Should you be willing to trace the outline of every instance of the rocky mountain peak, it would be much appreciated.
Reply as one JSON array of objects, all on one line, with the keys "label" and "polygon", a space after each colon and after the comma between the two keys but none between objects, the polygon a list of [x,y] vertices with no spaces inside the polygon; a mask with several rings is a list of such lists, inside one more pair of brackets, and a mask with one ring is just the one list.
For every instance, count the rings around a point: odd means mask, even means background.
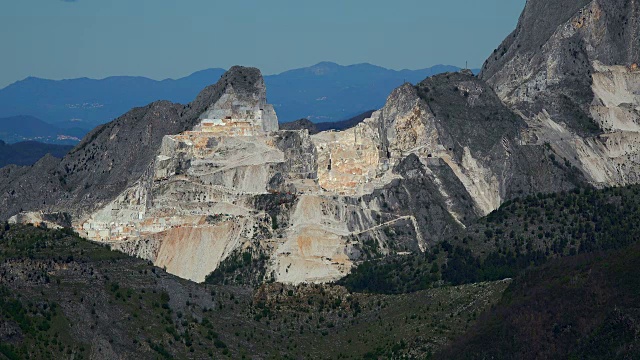
[{"label": "rocky mountain peak", "polygon": [[251,67],[233,66],[222,76],[219,83],[227,87],[231,87],[236,94],[247,96],[254,96],[256,95],[262,98],[266,98],[266,89],[263,77],[259,69]]},{"label": "rocky mountain peak", "polygon": [[636,168],[640,149],[639,136],[640,126],[638,122],[640,98],[637,89],[640,78],[637,65],[640,61],[640,7],[635,0],[565,0],[561,1],[541,0],[529,0],[525,8],[515,31],[505,39],[483,66],[480,77],[490,85],[504,102],[527,122],[528,128],[524,133],[523,141],[527,144],[546,144],[569,164],[581,170],[592,183],[610,186],[637,182]]},{"label": "rocky mountain peak", "polygon": [[598,127],[589,120],[589,107],[594,99],[591,88],[591,75],[598,70],[593,68],[596,61],[607,66],[620,65],[631,66],[640,62],[640,7],[635,1],[623,0],[582,0],[574,1],[530,0],[527,4],[521,16],[516,30],[510,34],[486,61],[479,77],[491,84],[502,99],[509,104],[515,105],[527,116],[532,116],[545,110],[560,121],[565,122],[571,130],[583,135],[598,133]]},{"label": "rocky mountain peak", "polygon": [[460,156],[465,146],[483,155],[489,154],[503,138],[516,139],[520,130],[524,126],[524,122],[504,106],[488,84],[472,75],[468,75],[461,73],[450,73],[431,77],[418,84],[417,88],[420,96],[429,106],[438,120],[437,125],[441,129],[441,139],[447,148],[451,148]]},{"label": "rocky mountain peak", "polygon": [[[24,185],[9,194],[0,195],[0,217],[10,217],[21,210],[44,209],[50,211],[64,210],[78,217],[99,207],[112,199],[134,183],[151,167],[165,136],[192,130],[202,122],[202,116],[210,109],[221,109],[231,112],[240,112],[246,108],[262,111],[260,125],[268,124],[263,130],[277,130],[277,118],[271,106],[266,106],[266,92],[263,77],[258,69],[234,66],[222,76],[217,83],[206,88],[188,105],[175,104],[168,101],[157,101],[143,107],[136,108],[110,122],[93,129],[62,161],[45,159],[41,161],[52,165],[44,172],[40,163],[22,173],[22,181]],[[12,178],[2,182],[13,190]]]},{"label": "rocky mountain peak", "polygon": [[[635,121],[640,100],[635,83],[640,73],[630,67],[611,66],[635,51],[636,44],[617,52],[602,42],[613,41],[609,23],[627,7],[629,29],[635,29],[635,5],[618,1],[605,4],[599,1],[572,3],[565,8],[546,0],[531,0],[516,31],[504,42],[497,59],[488,61],[480,79],[467,72],[449,73],[430,77],[415,86],[407,82],[393,91],[382,109],[369,114],[348,127],[310,134],[311,123],[299,122],[291,130],[279,131],[275,110],[267,103],[265,86],[260,70],[233,66],[216,84],[205,88],[189,106],[160,102],[139,108],[92,132],[67,158],[40,171],[11,170],[9,185],[0,187],[0,215],[10,216],[23,210],[53,212],[71,209],[73,226],[88,239],[109,243],[113,248],[148,259],[176,275],[202,282],[214,270],[229,268],[246,254],[261,261],[241,276],[251,282],[274,281],[293,283],[334,281],[348,274],[355,263],[385,254],[424,251],[452,230],[461,229],[498,208],[505,200],[533,193],[568,190],[586,180],[608,184],[634,181],[635,171],[625,171],[625,156],[640,143],[640,126]],[[589,133],[595,120],[602,127],[636,130],[632,135],[609,134],[608,138],[582,137],[575,132]]]},{"label": "rocky mountain peak", "polygon": [[547,42],[560,25],[565,23],[581,9],[587,5],[592,0],[563,1],[550,0],[528,0],[520,18],[517,27],[502,43],[485,62],[480,73],[480,77],[486,80],[491,79],[511,59],[521,54],[529,53],[533,54],[538,52],[543,45]]},{"label": "rocky mountain peak", "polygon": [[202,91],[190,106],[200,112],[199,119],[200,123],[196,127],[197,131],[206,130],[217,131],[222,129],[245,135],[252,134],[256,131],[269,132],[278,130],[278,121],[273,105],[267,104],[266,89],[263,77],[258,69],[238,66],[234,66],[222,76],[218,83]]},{"label": "rocky mountain peak", "polygon": [[[553,49],[547,43],[562,40],[565,50],[577,56],[576,51],[583,52],[592,61],[596,60],[606,65],[630,64],[638,63],[640,55],[640,44],[638,40],[640,32],[640,25],[638,21],[640,7],[635,1],[621,0],[581,0],[573,1],[531,0],[527,3],[516,28],[503,42],[486,61],[479,76],[490,82],[495,75],[503,70],[515,58],[530,58],[537,54],[541,58],[546,58],[545,53]],[[577,45],[576,49],[569,45]]]},{"label": "rocky mountain peak", "polygon": [[216,84],[208,86],[199,93],[195,100],[188,105],[189,108],[193,109],[197,112],[203,113],[208,108],[212,106],[225,94],[232,94],[236,97],[238,101],[247,100],[253,101],[257,100],[266,103],[266,88],[263,77],[260,70],[256,68],[239,66],[233,66],[226,72],[222,76]]}]

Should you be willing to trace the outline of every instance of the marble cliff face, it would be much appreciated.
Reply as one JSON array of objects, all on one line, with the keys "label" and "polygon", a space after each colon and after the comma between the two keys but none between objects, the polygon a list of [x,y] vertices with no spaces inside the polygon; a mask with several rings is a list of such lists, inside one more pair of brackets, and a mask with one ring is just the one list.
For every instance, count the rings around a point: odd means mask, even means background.
[{"label": "marble cliff face", "polygon": [[[257,69],[234,67],[216,84],[206,89],[188,106],[161,102],[139,108],[93,131],[63,160],[47,158],[30,168],[8,167],[0,170],[0,215],[15,222],[44,223],[49,226],[72,225],[87,238],[149,260],[179,276],[199,282],[216,269],[247,254],[260,260],[249,282],[272,280],[288,283],[330,282],[347,275],[356,262],[395,253],[424,251],[448,234],[495,210],[506,200],[527,194],[567,190],[579,185],[609,186],[639,182],[640,92],[638,6],[627,1],[574,1],[563,4],[546,0],[529,0],[517,28],[486,62],[479,78],[467,72],[437,75],[416,85],[404,84],[391,93],[385,106],[350,129],[309,134],[308,130],[279,130],[275,109],[267,103],[265,84]],[[626,20],[623,33],[612,31],[622,15]]]},{"label": "marble cliff face", "polygon": [[638,124],[640,117],[639,97],[640,77],[640,44],[637,39],[640,34],[640,7],[633,1],[582,0],[570,2],[566,1],[535,0],[528,2],[516,29],[495,51],[485,64],[480,77],[491,85],[503,101],[522,116],[529,125],[524,139],[529,143],[546,143],[563,158],[581,171],[589,181],[600,186],[629,184],[638,182]]},{"label": "marble cliff face", "polygon": [[[192,126],[179,133],[164,135],[148,168],[132,183],[98,208],[79,212],[72,218],[74,227],[88,239],[109,244],[112,248],[150,260],[173,274],[196,281],[202,281],[226,259],[247,252],[266,257],[264,278],[288,283],[334,281],[346,275],[357,261],[392,253],[426,250],[447,231],[458,228],[495,209],[508,197],[512,181],[506,170],[514,165],[521,151],[513,138],[521,130],[522,122],[503,106],[488,85],[467,74],[447,74],[416,85],[405,84],[391,94],[385,107],[350,129],[309,135],[307,131],[278,131],[277,118],[272,106],[267,103],[263,80],[259,75],[249,90],[238,91],[232,82],[227,84],[214,103],[205,107]],[[462,137],[458,127],[464,121],[479,121],[482,125]],[[13,221],[38,222],[38,212],[14,217]],[[470,106],[475,117],[457,112]],[[487,144],[486,137],[494,137],[498,142]],[[445,102],[455,110],[441,108]]]}]

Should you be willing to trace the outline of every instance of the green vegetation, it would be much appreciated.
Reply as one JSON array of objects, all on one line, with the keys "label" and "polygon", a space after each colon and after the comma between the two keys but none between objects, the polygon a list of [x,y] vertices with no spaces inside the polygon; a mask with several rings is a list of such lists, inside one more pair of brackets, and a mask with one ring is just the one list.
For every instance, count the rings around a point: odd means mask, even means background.
[{"label": "green vegetation", "polygon": [[[473,325],[478,315],[497,302],[508,283],[502,281],[426,290],[400,296],[350,293],[343,287],[332,285],[287,286],[273,283],[257,287],[197,284],[172,276],[143,260],[133,258],[79,238],[70,230],[48,230],[35,227],[0,224],[0,358],[18,359],[39,358],[84,358],[117,355],[123,358],[175,359],[190,358],[246,358],[257,357],[269,359],[304,358],[387,358],[432,353]],[[245,251],[233,257],[237,272],[260,260],[260,255]]]},{"label": "green vegetation", "polygon": [[262,252],[255,250],[248,249],[241,251],[237,251],[232,254],[221,262],[217,269],[206,277],[205,284],[221,285],[240,284],[254,286],[261,284],[265,279],[265,274],[267,266],[268,256]]},{"label": "green vegetation", "polygon": [[635,244],[620,250],[606,253],[602,252],[552,260],[549,264],[528,272],[512,283],[497,306],[481,317],[472,330],[456,341],[435,358],[442,359],[640,359],[640,349],[637,335],[640,331],[640,279],[637,268],[640,261],[640,244]]},{"label": "green vegetation", "polygon": [[544,263],[550,259],[603,250],[618,249],[640,240],[640,186],[634,186],[611,188],[599,190],[588,188],[555,194],[539,194],[505,202],[500,208],[461,232],[434,246],[427,253],[379,259],[359,265],[351,275],[339,282],[352,291],[363,291],[379,293],[399,293],[415,291],[445,284],[462,284],[516,277],[522,270]]},{"label": "green vegetation", "polygon": [[35,358],[63,358],[72,355],[78,358],[87,357],[85,352],[86,346],[82,341],[74,341],[69,335],[71,325],[64,316],[58,303],[39,298],[22,299],[13,297],[11,291],[3,284],[0,288],[0,316],[5,326],[3,332],[11,334],[21,333],[23,340],[19,347],[9,341],[0,343],[0,353],[10,359]]},{"label": "green vegetation", "polygon": [[624,359],[640,357],[636,334],[640,332],[640,314],[637,309],[640,298],[640,285],[636,271],[640,256],[640,185],[599,190],[589,188],[554,194],[540,194],[506,202],[502,207],[461,232],[454,234],[425,253],[365,262],[341,282],[351,290],[397,294],[453,284],[471,283],[508,277],[516,279],[505,293],[500,303],[487,314],[482,315],[471,330],[441,352],[435,352],[435,358],[450,359],[528,359],[551,358],[588,359]]},{"label": "green vegetation", "polygon": [[[291,286],[257,281],[262,275],[254,271],[267,257],[251,248],[232,254],[202,285],[179,279],[148,263],[84,240],[70,230],[50,230],[27,226],[0,225],[0,358],[81,358],[114,354],[127,358],[275,358],[417,358],[447,356],[464,358],[488,343],[496,344],[476,353],[500,359],[510,352],[524,359],[545,349],[528,347],[527,340],[543,345],[551,340],[558,352],[545,354],[549,358],[577,357],[634,358],[633,345],[640,317],[635,309],[640,292],[634,270],[640,253],[637,243],[640,225],[640,186],[598,190],[590,189],[515,199],[463,231],[455,233],[425,253],[364,262],[339,285],[313,285]],[[232,285],[254,281],[257,287]],[[454,348],[441,349],[456,339]],[[527,319],[541,319],[532,325]],[[458,352],[456,346],[469,352]]]}]

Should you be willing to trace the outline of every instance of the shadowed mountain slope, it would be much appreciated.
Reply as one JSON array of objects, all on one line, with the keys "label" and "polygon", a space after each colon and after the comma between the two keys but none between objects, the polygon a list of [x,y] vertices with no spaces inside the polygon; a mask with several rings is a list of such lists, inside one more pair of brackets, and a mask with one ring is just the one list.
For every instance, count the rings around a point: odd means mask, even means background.
[{"label": "shadowed mountain slope", "polygon": [[480,318],[477,325],[434,358],[439,359],[540,359],[547,358],[590,359],[632,359],[640,357],[640,344],[638,340],[640,313],[637,305],[640,300],[640,283],[637,273],[637,264],[640,259],[640,245],[636,244],[621,251],[607,254],[592,254],[563,259],[527,273],[510,285],[499,304],[489,312]]},{"label": "shadowed mountain slope", "polygon": [[19,165],[19,166],[32,165],[45,155],[50,154],[55,157],[60,158],[64,157],[72,147],[72,146],[46,144],[33,141],[25,142],[21,142],[13,144],[7,144],[0,140],[0,168],[10,164]]},{"label": "shadowed mountain slope", "polygon": [[[44,209],[81,213],[98,207],[105,202],[110,200],[138,179],[151,165],[164,136],[170,134],[176,134],[191,128],[198,122],[201,114],[221,97],[228,87],[232,86],[239,93],[245,93],[255,86],[263,86],[262,79],[257,69],[235,67],[230,70],[215,84],[206,88],[188,105],[175,104],[167,101],[159,101],[133,110],[111,122],[100,126],[93,130],[72,150],[62,159],[47,158],[40,161],[34,168],[17,171],[9,169],[4,170],[6,175],[0,185],[2,192],[0,199],[2,217],[10,216],[21,210],[38,209],[44,205]],[[20,174],[18,182],[13,182],[17,173]]]},{"label": "shadowed mountain slope", "polygon": [[10,143],[14,143],[24,141],[37,141],[42,143],[46,143],[66,145],[76,145],[80,140],[88,131],[83,129],[75,128],[63,129],[45,122],[31,116],[13,116],[15,117],[3,118],[0,119],[0,140]]},{"label": "shadowed mountain slope", "polygon": [[[158,81],[142,77],[117,76],[99,80],[85,78],[56,81],[30,77],[0,89],[0,117],[31,115],[48,121],[63,128],[77,127],[89,129],[112,120],[131,109],[162,99],[184,104],[190,102],[205,87],[218,81],[226,70],[220,69],[209,69],[194,73],[184,78]],[[337,121],[354,116],[367,110],[381,107],[390,91],[406,81],[414,83],[434,74],[460,69],[453,66],[439,65],[424,69],[396,71],[368,64],[342,66],[328,61],[311,66],[265,77],[265,81],[270,90],[269,102],[274,104],[281,119],[287,121],[310,117],[314,122]]]}]

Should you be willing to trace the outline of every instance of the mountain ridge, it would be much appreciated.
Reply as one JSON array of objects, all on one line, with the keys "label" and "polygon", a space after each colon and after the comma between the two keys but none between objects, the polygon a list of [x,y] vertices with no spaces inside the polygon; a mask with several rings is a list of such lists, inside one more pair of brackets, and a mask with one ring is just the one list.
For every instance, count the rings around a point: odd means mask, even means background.
[{"label": "mountain ridge", "polygon": [[594,185],[633,184],[639,180],[637,171],[639,146],[637,133],[640,129],[638,121],[640,98],[637,91],[640,73],[637,69],[640,58],[640,9],[637,3],[624,0],[609,1],[595,0],[563,3],[547,0],[530,0],[526,5],[516,29],[485,62],[479,77],[489,83],[504,102],[522,116],[529,125],[528,141],[532,143],[549,143],[556,153],[584,172]]},{"label": "mountain ridge", "polygon": [[[194,126],[203,112],[230,89],[229,81],[237,85],[253,81],[261,82],[262,78],[256,75],[256,70],[233,66],[219,82],[203,89],[193,101],[186,105],[175,104],[167,101],[157,101],[146,106],[132,109],[112,122],[98,126],[90,132],[62,159],[42,159],[31,168],[18,172],[8,168],[0,170],[5,172],[4,185],[10,185],[14,175],[22,177],[25,185],[13,193],[2,195],[3,213],[13,212],[17,209],[28,207],[28,202],[37,203],[66,207],[69,211],[99,207],[102,199],[110,199],[139,178],[149,167],[164,136],[169,133],[179,133]],[[99,186],[102,191],[92,191],[92,186]],[[47,179],[47,185],[43,185],[43,179]],[[239,86],[243,88],[253,84]],[[135,153],[135,158],[129,155]]]},{"label": "mountain ridge", "polygon": [[0,139],[8,143],[14,143],[26,141],[36,141],[46,143],[64,145],[76,145],[88,131],[78,128],[70,128],[64,129],[41,120],[32,116],[12,116],[14,117],[0,118]]},{"label": "mountain ridge", "polygon": [[[25,211],[68,212],[75,228],[91,240],[109,243],[113,248],[148,259],[176,275],[201,282],[226,259],[234,259],[248,248],[254,256],[271,258],[256,275],[260,281],[273,280],[288,283],[334,281],[348,274],[354,262],[379,254],[424,251],[447,232],[468,225],[520,192],[569,190],[582,180],[569,176],[567,167],[554,165],[542,146],[520,146],[519,134],[527,125],[501,102],[488,85],[468,72],[438,74],[415,85],[405,83],[391,92],[383,108],[348,121],[341,131],[327,131],[311,134],[306,130],[278,130],[273,110],[266,102],[265,83],[258,70],[238,67],[227,72],[217,84],[206,88],[187,107],[165,101],[134,109],[117,120],[97,128],[61,161],[40,161],[31,172],[6,181],[3,216],[15,222],[29,222],[41,215]],[[18,179],[42,190],[25,192],[11,184]],[[43,172],[47,174],[56,191],[42,185]],[[311,239],[319,243],[310,256],[305,244]],[[532,161],[541,164],[535,173],[528,170],[526,164]],[[191,260],[206,253],[207,257],[195,262]],[[154,129],[153,136],[146,135],[148,126]]]},{"label": "mountain ridge", "polygon": [[[287,283],[336,281],[350,272],[355,262],[402,252],[424,252],[447,233],[465,227],[514,198],[530,194],[567,191],[579,186],[616,186],[639,181],[630,155],[640,141],[631,118],[619,118],[621,111],[635,112],[615,99],[640,101],[633,89],[634,70],[583,61],[579,68],[594,67],[592,96],[601,102],[577,104],[580,110],[593,110],[587,118],[571,118],[573,102],[586,98],[571,91],[574,78],[585,84],[588,80],[576,73],[554,72],[542,59],[557,60],[554,64],[573,64],[575,55],[562,44],[599,35],[607,25],[601,8],[593,8],[553,31],[540,52],[514,44],[502,54],[511,60],[507,66],[488,61],[480,78],[468,70],[428,76],[416,85],[405,81],[387,95],[385,105],[339,131],[314,132],[307,122],[306,129],[278,131],[275,107],[267,103],[266,82],[258,70],[235,67],[214,85],[206,88],[188,106],[157,101],[94,130],[67,157],[47,171],[63,191],[49,199],[47,212],[70,211],[76,228],[91,240],[109,243],[115,248],[146,258],[180,276],[201,282],[226,259],[240,258],[247,248],[254,256],[271,259],[254,274],[259,282],[272,280]],[[16,209],[43,210],[40,202],[21,200],[9,181],[3,197],[6,218],[16,214]],[[345,68],[333,63],[321,63],[309,69],[298,69],[295,73],[310,73],[308,79],[338,77]],[[596,137],[596,132],[578,127],[592,121],[607,137]],[[526,24],[528,10],[547,0],[534,0],[526,8],[520,24]],[[367,71],[375,67],[366,65],[357,81],[371,82]],[[540,81],[523,76],[521,71],[539,72]],[[609,121],[624,131],[611,132],[602,121]],[[606,50],[584,47],[588,54],[607,54]],[[314,97],[321,86],[311,86],[307,91]],[[522,89],[510,89],[522,85],[517,79],[531,81]],[[532,67],[519,68],[520,61],[531,61]],[[288,83],[270,83],[293,91]],[[133,160],[126,157],[129,152],[141,154]],[[612,75],[616,88],[605,85]],[[502,68],[489,77],[491,66]],[[150,137],[145,125],[155,130]],[[23,214],[11,221],[22,222]],[[553,101],[567,97],[567,103]]]},{"label": "mountain ridge", "polygon": [[29,166],[34,164],[45,155],[50,154],[57,158],[63,158],[73,147],[69,145],[59,145],[49,144],[33,141],[24,141],[11,144],[7,144],[0,140],[0,168],[8,165]]},{"label": "mountain ridge", "polygon": [[[529,0],[517,28],[487,62],[479,78],[466,71],[443,73],[393,88],[382,107],[337,130],[321,131],[307,120],[292,124],[293,130],[278,128],[274,107],[267,103],[265,81],[257,69],[235,67],[186,106],[162,100],[131,111],[112,122],[98,127],[61,161],[47,156],[31,167],[0,168],[0,220],[51,227],[72,226],[86,238],[148,261],[128,258],[77,238],[71,229],[48,231],[34,227],[9,224],[0,227],[0,257],[10,257],[0,265],[16,297],[0,289],[0,299],[14,306],[0,306],[0,321],[14,321],[0,327],[0,337],[26,333],[25,340],[0,350],[34,354],[82,352],[77,342],[64,337],[48,349],[29,345],[49,342],[47,315],[61,316],[22,300],[52,298],[80,328],[97,327],[91,349],[181,357],[187,351],[202,357],[207,350],[238,357],[240,349],[276,351],[268,355],[302,357],[427,358],[455,358],[637,358],[640,239],[640,71],[634,57],[639,47],[640,8],[635,1],[613,0],[573,1]],[[112,315],[121,304],[132,304],[135,312],[113,325]],[[38,323],[41,333],[14,330],[19,325],[30,331],[26,318]],[[320,64],[310,75],[331,73],[331,64]],[[205,284],[183,281],[151,267],[150,262],[176,276]],[[616,49],[628,37],[634,40],[626,49]],[[69,293],[85,282],[84,294]],[[131,345],[127,329],[137,335]],[[471,331],[453,341],[465,328]],[[94,331],[75,331],[81,337]]]},{"label": "mountain ridge", "polygon": [[[92,81],[102,81],[110,79],[140,79],[149,80],[154,82],[175,81],[193,77],[202,73],[215,73],[228,71],[223,68],[208,68],[195,71],[185,76],[179,77],[170,77],[158,79],[146,76],[132,75],[113,75],[102,77],[90,77],[84,76],[71,78],[53,79],[36,76],[28,76],[23,79],[15,81],[1,88],[0,91],[17,84],[30,81],[59,82],[67,82],[79,80]],[[344,65],[331,61],[321,61],[317,63],[306,67],[295,68],[271,74],[264,75],[265,78],[284,74],[291,72],[310,70],[316,67],[325,65],[337,68],[351,68],[364,66],[392,72],[411,72],[430,71],[433,69],[441,69],[448,68],[463,69],[454,65],[440,64],[436,64],[432,66],[418,69],[410,69],[406,68],[400,69],[394,69],[366,62]],[[474,72],[480,72],[481,68],[476,69],[470,69]]]},{"label": "mountain ridge", "polygon": [[[53,80],[31,77],[15,82],[0,90],[0,117],[23,115],[32,115],[62,127],[83,127],[88,129],[111,120],[131,109],[161,99],[187,104],[202,88],[217,81],[224,71],[218,67],[195,72],[185,77],[174,79],[155,80],[144,77],[128,76],[116,76],[99,79],[84,78],[60,80]],[[393,70],[368,64],[360,64],[345,66],[328,62],[324,62],[305,68],[293,69],[265,77],[265,81],[270,89],[270,101],[274,103],[284,122],[312,116],[314,121],[339,121],[373,108],[381,107],[387,94],[404,80],[418,82],[428,75],[444,71],[456,71],[456,67],[438,65],[434,67],[416,70]],[[310,69],[328,64],[342,74],[340,80],[331,77],[319,82],[323,77],[314,75]],[[349,91],[349,87],[367,92],[361,95],[358,91]],[[351,72],[355,72],[353,80],[348,80]],[[356,73],[367,73],[365,78]],[[314,87],[318,89],[308,93]],[[34,99],[33,94],[39,95]]]}]

